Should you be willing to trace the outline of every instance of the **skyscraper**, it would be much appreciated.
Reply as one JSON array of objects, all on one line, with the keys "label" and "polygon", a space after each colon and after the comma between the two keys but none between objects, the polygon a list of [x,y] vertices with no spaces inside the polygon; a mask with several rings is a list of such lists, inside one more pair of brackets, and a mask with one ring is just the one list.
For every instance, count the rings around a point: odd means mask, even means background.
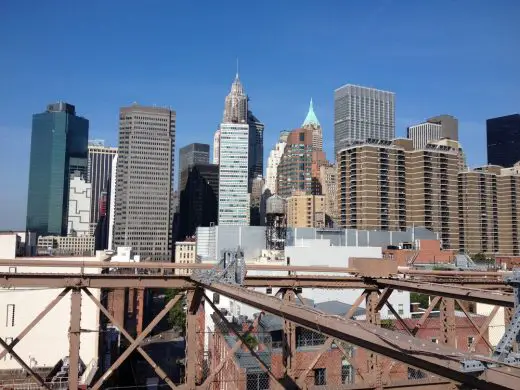
[{"label": "skyscraper", "polygon": [[196,164],[209,164],[209,153],[210,146],[207,144],[193,143],[183,147],[179,149],[179,190],[181,191],[185,188],[188,173],[188,169]]},{"label": "skyscraper", "polygon": [[90,213],[90,223],[95,224],[98,222],[100,215],[100,205],[102,193],[106,192],[108,187],[108,183],[111,177],[112,167],[112,162],[114,157],[117,153],[117,147],[108,147],[104,145],[104,141],[100,140],[90,140],[88,147],[88,179],[92,186]]},{"label": "skyscraper", "polygon": [[234,81],[233,81],[230,93],[226,96],[225,101],[225,107],[224,112],[223,119],[222,123],[246,123],[248,120],[248,98],[240,81],[239,76],[237,71]]},{"label": "skyscraper", "polygon": [[62,102],[48,105],[45,112],[33,115],[31,141],[30,164],[26,224],[27,230],[36,232],[41,235],[66,235],[67,229],[70,175],[76,171],[86,176],[87,172],[88,141],[89,121],[76,115],[75,106]]},{"label": "skyscraper", "polygon": [[120,246],[132,247],[135,253],[143,260],[172,261],[173,186],[176,112],[167,108],[145,107],[134,104],[130,107],[121,108],[120,113],[119,146],[116,177],[114,235],[113,240],[114,249]]},{"label": "skyscraper", "polygon": [[187,176],[186,183],[180,194],[180,225],[178,234],[176,241],[183,240],[194,235],[198,226],[209,226],[218,222],[218,205],[219,171],[219,166],[214,164],[197,164],[187,168]]},{"label": "skyscraper", "polygon": [[220,147],[219,182],[218,225],[249,225],[250,207],[249,209],[248,175],[249,126],[247,124],[221,123]]},{"label": "skyscraper", "polygon": [[392,140],[395,136],[395,93],[359,86],[347,84],[335,90],[334,95],[334,148],[335,158],[337,157],[337,153],[357,140],[363,141],[369,139]]},{"label": "skyscraper", "polygon": [[506,116],[489,119],[486,121],[487,129],[487,144],[488,164],[499,165],[505,167],[510,167],[520,160],[520,113]]},{"label": "skyscraper", "polygon": [[280,136],[279,140],[271,151],[267,161],[266,176],[266,187],[272,195],[277,193],[277,182],[278,166],[286,146],[287,136],[289,132],[283,131]]},{"label": "skyscraper", "polygon": [[[249,109],[248,98],[241,83],[237,72],[229,94],[225,97],[225,105],[222,123],[227,123],[246,124],[249,126],[248,135],[248,192],[251,192],[252,181],[259,175],[263,175],[263,136],[264,126],[256,116]],[[214,155],[216,146],[215,140],[219,137],[215,134],[214,141]],[[222,145],[222,138],[220,129],[220,148]],[[221,152],[219,149],[219,158],[221,158]],[[216,164],[215,156],[214,161]]]},{"label": "skyscraper", "polygon": [[321,191],[319,181],[320,166],[327,163],[324,152],[322,151],[314,151],[313,145],[312,130],[306,129],[294,129],[288,137],[284,151],[277,169],[277,194],[285,198],[289,197],[295,192],[303,193],[309,195],[320,195]]},{"label": "skyscraper", "polygon": [[213,164],[219,165],[220,151],[220,129],[217,129],[214,135],[213,146]]},{"label": "skyscraper", "polygon": [[314,150],[319,151],[323,149],[323,140],[322,129],[319,120],[314,112],[313,103],[312,97],[311,99],[308,112],[306,117],[302,125],[302,128],[312,130],[313,134],[313,144]]},{"label": "skyscraper", "polygon": [[68,224],[67,235],[72,236],[90,235],[90,218],[91,196],[91,183],[88,182],[77,172],[72,174],[70,179],[69,196],[68,219]]},{"label": "skyscraper", "polygon": [[249,153],[248,157],[249,161],[248,163],[249,167],[249,178],[248,191],[252,192],[252,184],[256,177],[263,175],[263,138],[264,126],[254,114],[250,111],[248,111],[249,138]]},{"label": "skyscraper", "polygon": [[425,147],[430,142],[436,141],[444,138],[448,138],[457,141],[458,139],[458,121],[455,117],[447,115],[443,115],[435,117],[426,120],[426,122],[408,127],[407,132],[407,137],[413,141],[413,145],[416,149]]}]

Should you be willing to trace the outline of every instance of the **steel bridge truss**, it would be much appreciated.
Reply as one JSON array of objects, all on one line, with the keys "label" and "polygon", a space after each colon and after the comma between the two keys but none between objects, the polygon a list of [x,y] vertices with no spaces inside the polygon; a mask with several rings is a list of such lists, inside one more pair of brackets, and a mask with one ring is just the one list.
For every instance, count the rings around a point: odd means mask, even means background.
[{"label": "steel bridge truss", "polygon": [[[204,292],[209,290],[282,318],[284,324],[283,377],[276,376],[268,365],[246,341],[247,336],[258,324],[259,316],[245,333],[234,332],[238,340],[226,359],[245,346],[268,375],[273,388],[307,389],[306,379],[321,357],[334,345],[348,359],[344,342],[368,350],[367,363],[368,371],[363,371],[352,362],[359,384],[342,388],[362,389],[404,388],[447,389],[456,386],[485,389],[516,389],[520,379],[520,369],[509,361],[497,358],[485,331],[501,307],[505,307],[513,326],[516,317],[512,309],[517,298],[497,275],[480,274],[457,283],[458,276],[440,272],[384,278],[367,278],[362,276],[298,275],[293,272],[312,272],[310,268],[292,266],[282,270],[292,271],[291,275],[279,277],[246,277],[242,286],[196,277],[170,275],[166,273],[133,275],[103,274],[58,274],[0,273],[0,287],[37,287],[60,288],[59,293],[9,345],[0,338],[0,344],[4,349],[0,354],[0,359],[9,353],[41,388],[49,388],[48,384],[16,354],[16,346],[66,295],[71,294],[71,312],[69,332],[69,389],[78,389],[81,309],[82,291],[90,299],[127,340],[130,344],[106,372],[100,374],[91,389],[99,389],[135,350],[151,365],[158,377],[172,389],[209,389],[212,382],[227,362],[223,360],[204,380],[197,373],[201,352],[197,346],[197,313],[203,301],[210,306],[223,323],[229,325],[227,320]],[[92,288],[173,288],[186,291],[187,304],[186,335],[186,375],[184,384],[175,384],[140,345],[159,322],[180,299],[180,295],[169,301],[162,310],[141,333],[134,339],[91,292]],[[364,290],[344,317],[325,314],[305,305],[300,293],[302,288],[347,288]],[[422,293],[435,297],[412,329],[387,300],[396,289]],[[296,352],[295,329],[297,325],[328,336],[310,363],[305,367],[296,367]],[[460,308],[477,333],[468,353],[455,349],[455,304]],[[440,307],[442,344],[435,344],[415,337],[436,306]],[[392,369],[398,363],[431,373],[427,379],[395,383],[390,380]],[[476,324],[463,301],[488,303],[495,306],[482,324]],[[385,305],[392,314],[404,333],[382,328],[379,312]],[[281,289],[275,298],[252,290],[246,287],[268,287]],[[366,321],[352,320],[354,313],[362,302],[366,302]],[[489,347],[490,355],[475,354],[475,348],[481,340]],[[483,286],[494,287],[484,291]],[[124,268],[133,267],[124,263]],[[511,343],[515,337],[509,336]],[[118,267],[111,263],[110,268]],[[318,272],[331,272],[327,269]]]}]

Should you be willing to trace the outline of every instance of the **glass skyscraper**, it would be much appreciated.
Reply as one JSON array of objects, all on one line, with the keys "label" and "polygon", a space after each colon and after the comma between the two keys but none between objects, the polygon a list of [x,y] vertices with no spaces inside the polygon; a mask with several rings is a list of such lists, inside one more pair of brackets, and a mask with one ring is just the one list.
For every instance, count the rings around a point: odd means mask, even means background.
[{"label": "glass skyscraper", "polygon": [[487,144],[488,164],[495,165],[499,165],[505,167],[512,167],[516,162],[520,161],[520,113],[506,116],[489,119],[487,121]]},{"label": "glass skyscraper", "polygon": [[71,174],[78,171],[85,179],[87,172],[88,144],[89,121],[82,117],[76,116],[75,106],[62,102],[48,105],[46,112],[33,115],[32,128],[26,225],[27,231],[33,231],[41,235],[66,235],[67,231],[68,201],[69,182]]}]

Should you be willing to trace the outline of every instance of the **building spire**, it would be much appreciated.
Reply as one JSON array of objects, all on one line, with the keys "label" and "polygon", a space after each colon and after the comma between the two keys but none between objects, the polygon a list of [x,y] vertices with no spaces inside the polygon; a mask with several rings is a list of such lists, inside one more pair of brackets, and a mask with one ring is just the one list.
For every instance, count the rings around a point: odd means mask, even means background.
[{"label": "building spire", "polygon": [[236,78],[238,81],[239,77],[239,60],[237,56],[236,61]]},{"label": "building spire", "polygon": [[311,98],[307,115],[303,123],[302,127],[307,127],[311,126],[316,127],[320,127],[320,124],[315,113],[314,114],[313,103],[313,99]]}]

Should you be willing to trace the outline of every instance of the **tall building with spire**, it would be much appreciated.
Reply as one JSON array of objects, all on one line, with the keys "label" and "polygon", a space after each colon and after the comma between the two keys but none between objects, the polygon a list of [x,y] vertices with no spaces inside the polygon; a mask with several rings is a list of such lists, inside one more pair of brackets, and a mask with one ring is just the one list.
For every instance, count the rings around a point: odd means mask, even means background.
[{"label": "tall building with spire", "polygon": [[322,129],[319,121],[314,111],[312,98],[311,98],[308,112],[306,117],[302,125],[302,128],[312,130],[312,143],[315,151],[320,151],[323,149],[323,140]]},{"label": "tall building with spire", "polygon": [[248,98],[240,81],[238,71],[237,72],[234,81],[233,81],[230,93],[226,96],[224,114],[222,123],[246,123],[248,118]]}]

